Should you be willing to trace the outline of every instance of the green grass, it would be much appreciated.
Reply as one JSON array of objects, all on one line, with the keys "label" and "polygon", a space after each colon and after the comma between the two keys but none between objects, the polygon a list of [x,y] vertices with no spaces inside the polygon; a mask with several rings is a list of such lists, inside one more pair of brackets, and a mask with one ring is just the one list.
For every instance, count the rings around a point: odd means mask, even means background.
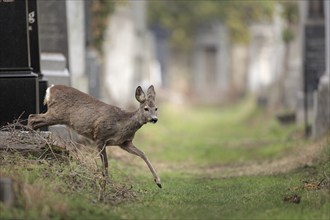
[{"label": "green grass", "polygon": [[[329,173],[329,162],[323,162],[316,166],[300,168],[290,173],[277,175],[228,178],[221,179],[213,178],[205,178],[174,172],[164,173],[162,177],[164,181],[164,189],[158,189],[151,182],[149,176],[140,171],[136,171],[130,183],[138,197],[132,200],[117,204],[101,203],[96,200],[95,190],[88,190],[85,186],[80,189],[66,189],[71,187],[64,184],[54,175],[50,175],[48,180],[41,175],[30,183],[38,193],[43,192],[37,197],[42,201],[36,201],[27,209],[21,204],[16,208],[8,210],[1,206],[0,219],[14,218],[35,219],[45,218],[66,219],[102,219],[106,218],[123,219],[211,219],[230,218],[235,219],[239,218],[268,219],[329,219],[329,190],[324,189],[318,190],[292,189],[303,185],[303,181],[312,179],[316,181],[322,179],[325,171]],[[284,197],[298,193],[301,198],[300,205],[283,201]],[[29,172],[37,172],[36,169]]]},{"label": "green grass", "polygon": [[[256,108],[250,100],[230,107],[221,108],[211,107],[185,108],[166,105],[160,107],[159,122],[155,125],[146,125],[137,133],[135,144],[146,153],[158,170],[162,180],[163,188],[159,189],[154,183],[147,167],[139,164],[140,158],[129,157],[128,161],[115,159],[110,155],[110,172],[113,183],[103,188],[99,167],[94,163],[99,161],[95,154],[88,152],[84,153],[85,157],[66,160],[38,160],[32,156],[28,157],[18,154],[0,152],[0,176],[11,176],[15,181],[14,187],[17,194],[17,201],[15,207],[7,208],[0,203],[0,219],[203,219],[329,219],[330,201],[329,191],[330,177],[330,151],[329,142],[325,143],[324,149],[317,162],[300,167],[288,173],[219,178],[209,173],[203,172],[204,167],[220,166],[224,164],[233,166],[244,163],[257,163],[267,160],[276,160],[293,153],[298,147],[315,143],[299,138],[301,129],[294,126],[281,126],[275,119]],[[296,194],[302,198],[299,204],[284,201],[284,197],[289,197]],[[306,183],[318,183],[324,179],[321,189],[315,189],[304,187]],[[101,191],[103,195],[103,201],[98,200]],[[158,168],[156,164],[164,164]],[[197,169],[196,173],[189,170]]]},{"label": "green grass", "polygon": [[[168,183],[162,191],[153,190],[144,198],[142,202],[121,206],[115,211],[121,213],[127,213],[126,218],[147,219],[205,219],[236,218],[285,219],[311,219],[316,217],[326,219],[329,217],[329,197],[327,190],[311,191],[292,191],[288,190],[289,187],[301,185],[302,176],[300,175],[305,172],[301,170],[296,173],[292,174],[270,176],[252,177],[245,177],[222,179],[202,179],[190,176],[174,175],[173,174],[164,176]],[[283,197],[297,193],[303,198],[300,204],[296,204],[284,202]]]},{"label": "green grass", "polygon": [[274,117],[269,117],[259,109],[254,108],[253,101],[249,100],[228,108],[182,108],[171,106],[164,106],[160,109],[159,123],[155,125],[148,125],[139,131],[135,140],[136,145],[151,152],[151,156],[166,162],[172,162],[177,163],[190,161],[195,163],[204,164],[243,161],[252,161],[267,158],[274,158],[286,153],[292,147],[305,142],[304,138],[292,140],[291,135],[294,131],[300,131],[293,125],[283,127],[276,121]]}]

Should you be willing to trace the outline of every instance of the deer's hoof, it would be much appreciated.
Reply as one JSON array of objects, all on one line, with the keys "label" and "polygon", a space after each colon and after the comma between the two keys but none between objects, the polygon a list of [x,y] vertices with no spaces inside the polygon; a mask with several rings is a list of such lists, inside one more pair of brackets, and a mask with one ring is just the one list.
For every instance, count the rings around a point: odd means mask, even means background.
[{"label": "deer's hoof", "polygon": [[160,180],[161,179],[154,179],[155,182],[159,188],[163,188],[162,187]]}]

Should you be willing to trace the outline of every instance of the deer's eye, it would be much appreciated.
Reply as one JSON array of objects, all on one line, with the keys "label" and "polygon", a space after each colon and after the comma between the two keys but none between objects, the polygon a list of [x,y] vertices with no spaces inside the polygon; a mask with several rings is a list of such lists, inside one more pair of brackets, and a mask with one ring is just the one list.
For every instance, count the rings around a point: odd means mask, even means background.
[{"label": "deer's eye", "polygon": [[159,110],[157,109],[159,108],[155,107],[155,111]]},{"label": "deer's eye", "polygon": [[149,111],[149,108],[148,107],[144,107],[145,112],[146,111]]}]

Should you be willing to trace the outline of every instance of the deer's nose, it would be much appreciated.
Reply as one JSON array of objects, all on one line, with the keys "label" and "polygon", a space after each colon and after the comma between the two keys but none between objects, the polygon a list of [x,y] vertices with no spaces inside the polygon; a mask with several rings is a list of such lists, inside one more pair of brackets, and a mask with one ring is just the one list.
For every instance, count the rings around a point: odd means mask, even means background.
[{"label": "deer's nose", "polygon": [[158,118],[157,117],[153,117],[151,120],[151,122],[155,124],[158,120]]}]

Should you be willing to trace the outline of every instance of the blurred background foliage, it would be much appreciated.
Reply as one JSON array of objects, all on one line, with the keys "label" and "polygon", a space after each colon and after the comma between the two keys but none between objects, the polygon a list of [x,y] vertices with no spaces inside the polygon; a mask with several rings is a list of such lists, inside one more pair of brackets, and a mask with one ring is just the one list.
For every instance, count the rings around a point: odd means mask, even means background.
[{"label": "blurred background foliage", "polygon": [[287,24],[282,34],[282,38],[285,43],[289,43],[293,40],[295,36],[294,37],[293,25],[294,25],[298,22],[299,16],[299,11],[298,6],[296,1],[290,0],[292,1],[287,1],[281,2],[282,4],[283,9],[281,15],[284,20],[286,23]]},{"label": "blurred background foliage", "polygon": [[275,1],[210,1],[194,1],[184,0],[169,1],[163,0],[158,0],[156,1],[148,1],[148,21],[150,25],[157,24],[169,30],[171,30],[170,41],[174,47],[185,50],[189,49],[191,46],[194,34],[198,27],[209,22],[222,20],[229,28],[231,41],[234,43],[241,43],[245,44],[249,42],[249,33],[248,28],[250,23],[256,21],[271,20],[275,6]]},{"label": "blurred background foliage", "polygon": [[106,0],[90,0],[90,5],[92,13],[92,19],[91,17],[92,23],[92,45],[100,52],[102,52],[102,44],[104,39],[105,31],[107,28],[109,15],[114,11],[116,1]]},{"label": "blurred background foliage", "polygon": [[[280,3],[283,7],[282,16],[287,23],[289,27],[283,31],[283,38],[284,42],[290,41],[294,38],[294,34],[289,26],[298,21],[298,8],[296,2],[291,0],[285,1],[266,0],[262,1],[246,0],[228,1],[224,0],[214,1],[208,0],[202,1],[180,0],[153,0],[147,2],[147,17],[149,25],[158,25],[170,31],[170,41],[173,47],[185,51],[191,48],[193,37],[197,29],[204,24],[215,21],[222,21],[228,26],[232,43],[248,44],[249,40],[249,24],[259,21],[259,22],[271,20],[274,12],[276,3]],[[126,0],[91,0],[92,14],[92,45],[101,52],[102,44],[108,20],[108,16],[114,11],[116,4],[128,3]]]}]

